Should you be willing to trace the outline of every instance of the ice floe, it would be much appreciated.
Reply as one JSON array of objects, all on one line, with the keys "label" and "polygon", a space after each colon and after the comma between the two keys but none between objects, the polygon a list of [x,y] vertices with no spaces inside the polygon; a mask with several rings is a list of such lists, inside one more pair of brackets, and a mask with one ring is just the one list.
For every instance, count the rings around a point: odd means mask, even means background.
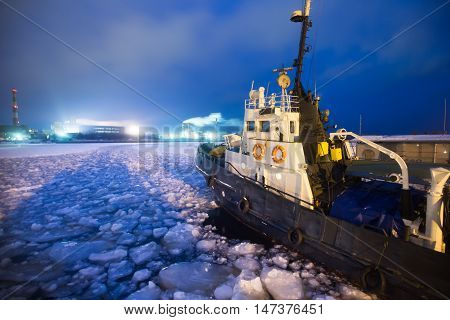
[{"label": "ice floe", "polygon": [[196,144],[112,145],[104,144],[94,148],[65,145],[64,150],[79,149],[79,152],[58,153],[50,156],[45,154],[46,147],[40,147],[41,156],[31,158],[26,155],[7,158],[0,156],[0,258],[0,298],[73,299],[239,299],[295,298],[318,299],[374,299],[344,279],[282,246],[276,245],[265,246],[245,240],[229,239],[216,233],[214,227],[203,224],[210,210],[217,208],[202,176],[193,168]]}]

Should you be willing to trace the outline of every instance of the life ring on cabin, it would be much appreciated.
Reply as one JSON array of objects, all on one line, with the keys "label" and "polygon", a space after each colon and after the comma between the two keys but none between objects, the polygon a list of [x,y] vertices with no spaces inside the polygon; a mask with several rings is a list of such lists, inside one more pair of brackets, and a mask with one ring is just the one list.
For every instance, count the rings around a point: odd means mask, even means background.
[{"label": "life ring on cabin", "polygon": [[290,230],[287,235],[288,240],[291,245],[296,246],[297,246],[303,242],[303,234],[300,229],[296,228],[291,230]]},{"label": "life ring on cabin", "polygon": [[287,154],[286,150],[282,145],[278,145],[274,147],[272,151],[272,159],[275,163],[280,164],[284,162],[286,158]]},{"label": "life ring on cabin", "polygon": [[363,271],[361,275],[361,280],[363,288],[369,291],[371,291],[375,293],[381,293],[385,290],[386,286],[386,281],[385,277],[383,273],[380,269],[373,267],[368,267],[363,270]]},{"label": "life ring on cabin", "polygon": [[253,148],[252,155],[253,153],[253,157],[257,160],[262,160],[265,154],[266,150],[264,145],[259,143],[256,143]]},{"label": "life ring on cabin", "polygon": [[246,214],[248,213],[250,208],[250,204],[247,198],[245,197],[243,197],[238,203],[238,207],[239,209],[242,214]]}]

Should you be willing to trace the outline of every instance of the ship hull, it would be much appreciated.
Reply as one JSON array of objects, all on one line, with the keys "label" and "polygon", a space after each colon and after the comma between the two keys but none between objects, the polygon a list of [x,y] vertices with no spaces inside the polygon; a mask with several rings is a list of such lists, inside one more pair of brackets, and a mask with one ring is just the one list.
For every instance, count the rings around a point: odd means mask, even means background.
[{"label": "ship hull", "polygon": [[198,169],[204,175],[208,185],[212,190],[216,201],[224,210],[228,214],[247,226],[277,242],[299,251],[310,258],[344,274],[355,283],[383,298],[400,299],[447,299],[450,295],[450,255],[441,253],[418,246],[404,240],[386,236],[378,232],[327,216],[323,212],[307,208],[291,198],[269,191],[266,187],[238,174],[233,174],[224,168],[224,160],[199,152],[196,160]]}]

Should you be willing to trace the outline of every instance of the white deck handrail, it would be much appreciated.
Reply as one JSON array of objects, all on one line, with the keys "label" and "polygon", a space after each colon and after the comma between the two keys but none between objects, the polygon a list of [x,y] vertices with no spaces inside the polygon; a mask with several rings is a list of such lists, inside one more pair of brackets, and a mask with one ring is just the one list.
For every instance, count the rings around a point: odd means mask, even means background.
[{"label": "white deck handrail", "polygon": [[346,136],[351,136],[360,141],[387,155],[398,163],[401,169],[402,173],[402,190],[409,190],[409,176],[407,164],[401,156],[391,150],[388,149],[371,141],[356,134],[352,132],[338,132],[336,133],[330,133],[330,139],[334,139],[336,137]]},{"label": "white deck handrail", "polygon": [[[292,111],[292,103],[299,103],[300,100],[299,97],[290,95],[270,95],[263,98],[264,108],[280,108],[284,111],[288,112]],[[259,99],[245,99],[245,109],[262,109],[259,104]]]}]

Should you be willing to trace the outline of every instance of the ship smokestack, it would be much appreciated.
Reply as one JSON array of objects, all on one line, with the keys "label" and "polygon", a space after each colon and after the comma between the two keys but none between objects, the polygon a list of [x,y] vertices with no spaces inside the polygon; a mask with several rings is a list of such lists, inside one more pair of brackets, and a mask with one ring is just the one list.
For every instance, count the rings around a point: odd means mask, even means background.
[{"label": "ship smokestack", "polygon": [[12,118],[13,122],[13,126],[19,126],[19,121],[18,112],[19,106],[18,108],[16,96],[17,91],[14,87],[11,91],[12,91],[12,108],[13,116]]}]

